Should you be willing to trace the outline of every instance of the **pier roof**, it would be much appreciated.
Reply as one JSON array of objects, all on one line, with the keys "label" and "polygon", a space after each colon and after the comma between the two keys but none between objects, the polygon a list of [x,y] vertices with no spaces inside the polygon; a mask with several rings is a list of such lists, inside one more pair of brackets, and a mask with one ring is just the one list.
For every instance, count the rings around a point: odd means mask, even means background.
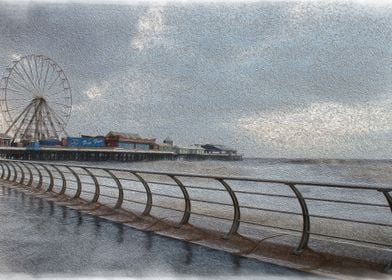
[{"label": "pier roof", "polygon": [[110,131],[106,136],[107,139],[124,142],[143,143],[155,144],[156,139],[154,139],[142,138],[139,134],[127,133]]},{"label": "pier roof", "polygon": [[201,145],[201,147],[207,150],[213,151],[217,151],[232,152],[238,152],[235,149],[228,147],[224,145],[218,144],[204,144],[206,145]]},{"label": "pier roof", "polygon": [[111,138],[119,138],[120,140],[124,139],[125,140],[129,140],[142,139],[139,134],[133,133],[128,133],[120,132],[110,131],[106,136],[106,137]]}]

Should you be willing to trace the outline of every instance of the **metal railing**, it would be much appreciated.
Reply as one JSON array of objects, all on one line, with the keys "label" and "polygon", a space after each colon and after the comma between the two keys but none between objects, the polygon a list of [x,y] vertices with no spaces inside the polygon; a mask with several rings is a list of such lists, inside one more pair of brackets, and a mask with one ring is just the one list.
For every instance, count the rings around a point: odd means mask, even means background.
[{"label": "metal railing", "polygon": [[233,235],[256,230],[272,230],[292,236],[298,236],[299,242],[293,253],[300,254],[307,248],[311,237],[317,239],[328,240],[388,250],[392,250],[392,188],[380,185],[366,185],[334,184],[285,180],[273,180],[254,178],[205,175],[184,173],[162,172],[93,166],[10,160],[0,160],[1,172],[1,179],[23,185],[37,191],[54,193],[58,196],[67,195],[73,199],[82,198],[90,203],[100,203],[116,209],[135,211],[136,205],[140,215],[169,217],[167,213],[179,213],[175,217],[179,226],[190,223],[191,218],[200,223],[195,217],[217,221],[212,223],[212,229],[220,231],[225,228],[224,237],[229,238]]}]

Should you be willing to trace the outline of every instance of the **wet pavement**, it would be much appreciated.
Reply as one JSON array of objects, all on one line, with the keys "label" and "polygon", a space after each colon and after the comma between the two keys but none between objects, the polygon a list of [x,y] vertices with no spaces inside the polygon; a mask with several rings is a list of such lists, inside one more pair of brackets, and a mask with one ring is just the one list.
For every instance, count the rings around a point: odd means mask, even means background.
[{"label": "wet pavement", "polygon": [[1,186],[0,191],[0,278],[21,277],[95,277],[115,278],[119,277],[188,278],[229,278],[264,279],[279,278],[283,279],[292,278],[320,278],[318,276],[242,257],[177,240],[156,235],[152,233],[137,230],[64,207],[57,206],[50,202]]}]

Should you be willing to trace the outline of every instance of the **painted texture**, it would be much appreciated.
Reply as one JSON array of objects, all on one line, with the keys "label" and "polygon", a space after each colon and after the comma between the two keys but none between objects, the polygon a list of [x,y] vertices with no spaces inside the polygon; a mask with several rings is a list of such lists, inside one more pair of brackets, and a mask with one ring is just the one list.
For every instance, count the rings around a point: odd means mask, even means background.
[{"label": "painted texture", "polygon": [[17,5],[0,1],[0,65],[4,69],[13,58],[30,53],[43,53],[53,58],[64,68],[73,89],[74,107],[68,129],[69,133],[104,134],[110,130],[136,131],[142,135],[163,139],[169,134],[179,144],[187,144],[213,142],[226,144],[237,148],[248,156],[289,157],[376,158],[391,158],[390,142],[392,135],[392,86],[392,5],[385,1],[280,1],[244,3],[148,3],[131,5],[119,4],[75,4],[25,3]]}]

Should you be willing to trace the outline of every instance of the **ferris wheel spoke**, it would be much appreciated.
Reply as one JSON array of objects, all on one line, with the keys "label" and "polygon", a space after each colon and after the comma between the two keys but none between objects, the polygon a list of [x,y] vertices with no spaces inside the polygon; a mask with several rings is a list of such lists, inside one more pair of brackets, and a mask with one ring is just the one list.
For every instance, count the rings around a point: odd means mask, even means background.
[{"label": "ferris wheel spoke", "polygon": [[52,127],[52,129],[54,132],[56,136],[57,139],[58,137],[57,131],[56,129],[51,116],[50,108],[47,108],[47,114],[50,126]]},{"label": "ferris wheel spoke", "polygon": [[24,118],[23,118],[14,135],[13,143],[15,140],[15,139],[18,135],[21,130],[23,130],[26,124],[26,120],[28,119],[30,111],[32,108],[33,107],[31,103],[30,105],[31,105],[27,112],[24,114]]},{"label": "ferris wheel spoke", "polygon": [[20,112],[24,110],[22,109],[26,106],[8,106],[9,108],[10,109],[6,111],[10,112]]},{"label": "ferris wheel spoke", "polygon": [[13,98],[9,98],[6,100],[11,101],[18,101],[22,100],[26,101],[27,99]]},{"label": "ferris wheel spoke", "polygon": [[[47,136],[48,139],[51,136],[49,130],[48,126],[47,123],[48,125],[47,119],[48,121],[49,117],[47,106],[45,109],[45,117],[43,121],[43,125],[45,130],[46,130]],[[59,136],[55,135],[56,138],[59,138],[57,137]]]},{"label": "ferris wheel spoke", "polygon": [[32,69],[32,67],[30,63],[29,59],[26,59],[28,66],[30,71],[31,77],[32,82],[35,89],[37,88],[35,84],[34,75]]},{"label": "ferris wheel spoke", "polygon": [[23,92],[19,91],[20,90],[13,89],[8,87],[8,88],[5,89],[6,92],[9,91],[16,93],[21,93],[16,95],[23,95]]},{"label": "ferris wheel spoke", "polygon": [[37,59],[33,59],[35,72],[35,76],[36,84],[38,89],[40,88],[39,81],[38,67],[37,63]]},{"label": "ferris wheel spoke", "polygon": [[13,92],[13,95],[22,96],[26,96],[26,95],[25,91],[21,92],[23,91],[18,90],[8,87],[7,87],[5,91],[7,94]]},{"label": "ferris wheel spoke", "polygon": [[47,105],[50,110],[54,116],[57,121],[61,120],[60,121],[59,123],[65,124],[66,122],[59,116],[58,115],[53,109],[51,106]]},{"label": "ferris wheel spoke", "polygon": [[[19,86],[13,84],[9,84],[5,91],[7,94],[8,96],[8,90],[12,91],[13,93],[13,95],[24,96],[25,98],[29,98],[27,97],[31,92],[26,90]],[[11,95],[11,92],[10,93]]]},{"label": "ferris wheel spoke", "polygon": [[24,66],[23,63],[20,63],[20,65],[23,71],[29,80],[35,90],[35,88],[34,83],[31,78],[28,74],[27,71]]},{"label": "ferris wheel spoke", "polygon": [[20,86],[15,83],[11,83],[13,84],[9,84],[5,91],[8,95],[8,91],[11,91],[10,94],[15,95],[24,96],[26,99],[31,100],[31,98],[29,98],[29,96],[31,93],[31,91],[24,88]]},{"label": "ferris wheel spoke", "polygon": [[36,87],[38,89],[39,89],[38,78],[37,60],[37,59],[32,57],[31,60],[33,61],[31,61],[33,73],[33,81],[35,81]]},{"label": "ferris wheel spoke", "polygon": [[23,80],[27,87],[29,87],[30,84],[25,80],[23,76],[17,68],[18,67],[14,67],[14,69],[13,69],[16,74],[18,74],[19,77]]},{"label": "ferris wheel spoke", "polygon": [[20,87],[24,89],[28,92],[30,93],[30,90],[21,84],[17,81],[10,77],[7,79],[10,80],[14,83]]},{"label": "ferris wheel spoke", "polygon": [[49,65],[49,64],[48,62],[45,75],[43,84],[42,89],[43,91],[46,85],[47,76],[50,68]]},{"label": "ferris wheel spoke", "polygon": [[37,84],[38,89],[41,89],[41,83],[40,70],[40,66],[39,61],[40,63],[40,58],[38,55],[38,57],[34,59],[35,68],[36,72],[36,76]]},{"label": "ferris wheel spoke", "polygon": [[48,77],[47,84],[49,85],[57,79],[59,75],[56,69],[58,68],[54,65],[50,64],[49,63],[50,69],[51,70]]},{"label": "ferris wheel spoke", "polygon": [[50,90],[53,86],[60,76],[57,72],[57,77],[56,78],[48,88],[47,90]]},{"label": "ferris wheel spoke", "polygon": [[54,94],[47,95],[48,98],[52,96],[55,96],[60,94],[64,94],[64,91],[59,91],[61,92],[54,92]]},{"label": "ferris wheel spoke", "polygon": [[43,58],[41,56],[41,62],[40,73],[39,77],[40,85],[41,90],[42,88],[41,84],[42,80],[42,76],[43,72],[44,62]]},{"label": "ferris wheel spoke", "polygon": [[35,72],[36,75],[34,76],[37,84],[37,88],[39,88],[38,71],[37,63],[37,59],[34,58],[33,60]]},{"label": "ferris wheel spoke", "polygon": [[60,93],[65,91],[63,87],[59,85],[57,88],[57,86],[45,91],[47,97],[48,96],[52,94],[59,93]]},{"label": "ferris wheel spoke", "polygon": [[[46,137],[48,140],[51,136],[51,135],[50,133],[46,122],[44,118],[44,121],[42,122],[43,128],[44,129],[45,129],[46,133]],[[58,138],[57,135],[56,138]],[[46,117],[47,119],[47,114]]]},{"label": "ferris wheel spoke", "polygon": [[13,105],[9,104],[10,105],[9,107],[10,111],[13,110],[17,111],[21,111],[27,106],[25,105],[30,103],[25,103],[23,104],[17,104]]},{"label": "ferris wheel spoke", "polygon": [[57,102],[52,102],[53,104],[57,104],[58,105],[66,108],[70,108],[72,106],[69,106],[69,105]]},{"label": "ferris wheel spoke", "polygon": [[9,127],[5,133],[5,134],[9,134],[8,133],[27,110],[28,112],[32,106],[33,102],[31,102],[17,117],[12,123]]},{"label": "ferris wheel spoke", "polygon": [[11,112],[19,111],[21,110],[14,109],[10,109],[6,111]]},{"label": "ferris wheel spoke", "polygon": [[[39,109],[39,106],[35,106],[35,109],[33,114],[23,134],[24,138],[25,136],[27,131],[31,126],[33,122],[36,117],[37,113]],[[32,103],[35,105],[36,105],[34,101],[33,99]]]}]

